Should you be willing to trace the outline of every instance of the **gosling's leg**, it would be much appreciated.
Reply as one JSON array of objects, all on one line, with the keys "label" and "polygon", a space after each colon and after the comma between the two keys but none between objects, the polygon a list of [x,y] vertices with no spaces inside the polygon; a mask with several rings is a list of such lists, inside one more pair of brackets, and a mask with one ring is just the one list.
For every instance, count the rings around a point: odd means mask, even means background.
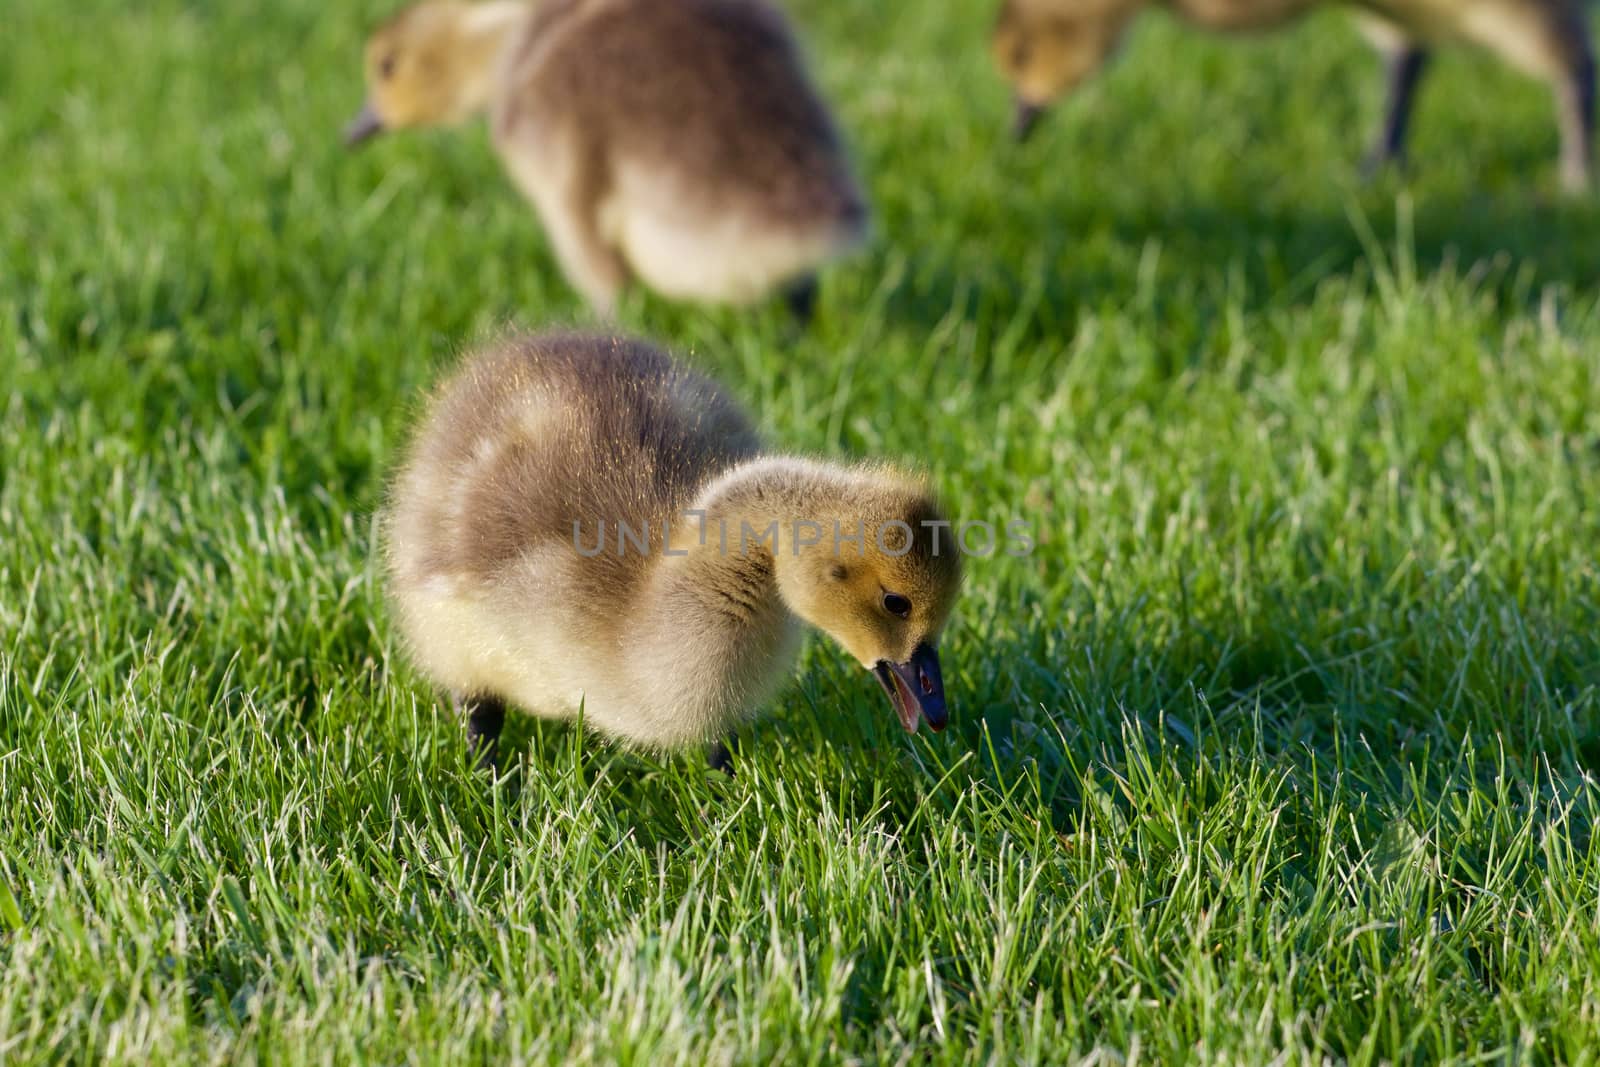
[{"label": "gosling's leg", "polygon": [[815,275],[807,275],[789,285],[784,291],[785,303],[799,326],[803,329],[810,324],[814,316],[818,292],[818,283]]},{"label": "gosling's leg", "polygon": [[595,216],[585,213],[592,210],[576,192],[566,216],[549,218],[546,229],[556,255],[574,288],[586,299],[599,317],[605,319],[614,318],[623,291],[629,279],[629,271],[618,252],[601,236]]},{"label": "gosling's leg", "polygon": [[735,774],[734,759],[739,751],[739,743],[736,735],[730,734],[726,739],[712,744],[708,750],[707,763],[711,769],[720,771],[732,778]]},{"label": "gosling's leg", "polygon": [[617,249],[603,234],[600,221],[603,210],[614,192],[602,149],[575,129],[550,140],[538,164],[511,165],[513,177],[538,210],[553,252],[569,282],[589,303],[600,318],[614,318],[620,297],[630,278],[630,270]]},{"label": "gosling's leg", "polygon": [[476,754],[476,766],[481,770],[487,770],[492,773],[498,771],[498,741],[505,719],[505,707],[503,701],[493,697],[465,697],[459,694],[453,699],[457,712],[465,716],[469,749]]},{"label": "gosling's leg", "polygon": [[1561,138],[1561,176],[1563,185],[1569,192],[1580,192],[1589,188],[1592,180],[1592,144],[1595,119],[1596,72],[1593,54],[1586,40],[1580,40],[1565,72],[1556,85],[1556,97]]},{"label": "gosling's leg", "polygon": [[1387,97],[1384,120],[1375,141],[1367,154],[1363,169],[1369,177],[1388,165],[1404,163],[1405,145],[1416,86],[1427,66],[1429,55],[1427,50],[1409,42],[1403,42],[1384,49],[1387,72]]},{"label": "gosling's leg", "polygon": [[1500,16],[1463,28],[1469,38],[1519,68],[1546,81],[1553,89],[1561,141],[1561,182],[1570,192],[1587,189],[1591,178],[1591,156],[1595,109],[1596,75],[1593,49],[1583,4],[1563,3],[1501,4]]}]

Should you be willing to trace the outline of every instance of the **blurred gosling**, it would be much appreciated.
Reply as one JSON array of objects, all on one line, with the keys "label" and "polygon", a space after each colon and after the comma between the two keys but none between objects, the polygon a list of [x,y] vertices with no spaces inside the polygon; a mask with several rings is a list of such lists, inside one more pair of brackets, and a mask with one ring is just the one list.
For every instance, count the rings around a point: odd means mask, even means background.
[{"label": "blurred gosling", "polygon": [[508,704],[549,719],[582,719],[607,738],[656,750],[720,740],[769,701],[793,666],[803,621],[828,633],[879,680],[905,729],[943,728],[948,718],[936,644],[959,589],[961,560],[923,483],[885,466],[847,466],[763,452],[749,421],[715,384],[644,342],[604,336],[551,334],[511,338],[472,355],[439,389],[398,471],[384,525],[389,588],[401,630],[420,670],[457,699],[472,743],[490,764]]},{"label": "blurred gosling", "polygon": [[600,314],[610,316],[631,277],[665,296],[684,301],[748,304],[781,290],[802,320],[809,318],[818,268],[854,250],[866,237],[869,213],[833,119],[811,82],[785,18],[764,0],[548,0],[530,5],[509,0],[478,3],[429,0],[401,12],[374,33],[366,47],[367,103],[346,131],[346,143],[357,144],[384,130],[457,123],[487,113],[493,143],[516,184],[535,206],[567,278]]},{"label": "blurred gosling", "polygon": [[[1384,121],[1366,158],[1369,171],[1403,157],[1407,126],[1415,90],[1433,45],[1455,40],[1475,44],[1495,53],[1512,66],[1548,83],[1553,88],[1561,140],[1560,171],[1564,188],[1576,192],[1590,187],[1595,87],[1594,60],[1581,0],[1363,0],[1355,6],[1366,33],[1384,56],[1388,71],[1388,95]],[[993,58],[1016,92],[1018,137],[1026,137],[1048,105],[1098,70],[1115,50],[1132,18],[1151,4],[1148,0],[1004,0],[990,41]],[[1319,0],[1166,0],[1165,6],[1180,17],[1210,30],[1241,31],[1268,29],[1288,22],[1319,6]]]}]

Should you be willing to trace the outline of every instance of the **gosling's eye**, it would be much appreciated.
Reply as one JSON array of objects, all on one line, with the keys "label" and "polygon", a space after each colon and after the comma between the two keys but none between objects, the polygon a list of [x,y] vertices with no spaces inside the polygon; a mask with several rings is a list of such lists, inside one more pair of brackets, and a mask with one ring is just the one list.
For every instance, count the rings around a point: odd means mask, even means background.
[{"label": "gosling's eye", "polygon": [[883,595],[882,602],[884,609],[890,613],[903,619],[909,617],[912,607],[910,600],[900,594],[887,592]]},{"label": "gosling's eye", "polygon": [[396,65],[396,56],[392,53],[383,56],[378,65],[379,76],[386,79],[393,75]]}]

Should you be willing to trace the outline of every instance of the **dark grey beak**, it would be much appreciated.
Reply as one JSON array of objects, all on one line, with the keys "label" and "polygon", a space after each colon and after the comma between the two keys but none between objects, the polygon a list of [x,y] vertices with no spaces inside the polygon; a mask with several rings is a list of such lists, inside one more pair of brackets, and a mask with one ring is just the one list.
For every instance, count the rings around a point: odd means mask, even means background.
[{"label": "dark grey beak", "polygon": [[933,647],[924,642],[917,646],[905,663],[877,662],[873,672],[888,695],[906,731],[915,733],[921,720],[926,720],[930,728],[936,732],[943,730],[949,719],[938,656]]},{"label": "dark grey beak", "polygon": [[1013,123],[1013,137],[1019,143],[1026,142],[1046,111],[1045,105],[1033,103],[1019,98],[1016,102]]},{"label": "dark grey beak", "polygon": [[381,119],[370,103],[366,103],[343,131],[343,142],[346,147],[354,147],[383,131],[384,127]]}]

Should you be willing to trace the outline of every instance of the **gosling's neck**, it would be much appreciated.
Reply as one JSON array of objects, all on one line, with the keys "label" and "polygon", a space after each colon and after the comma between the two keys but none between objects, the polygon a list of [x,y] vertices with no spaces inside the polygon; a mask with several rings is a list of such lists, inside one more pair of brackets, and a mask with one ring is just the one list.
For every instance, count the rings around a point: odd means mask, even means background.
[{"label": "gosling's neck", "polygon": [[465,73],[460,95],[464,112],[476,115],[487,111],[495,86],[500,83],[504,66],[521,30],[528,24],[534,8],[525,0],[485,0],[466,7],[455,24],[456,47],[462,59],[461,68]]},{"label": "gosling's neck", "polygon": [[793,523],[827,504],[826,481],[807,478],[813,466],[790,460],[764,458],[732,470],[706,488],[688,514],[672,517],[664,549],[653,557],[640,601],[630,613],[619,641],[629,665],[648,690],[652,707],[669,708],[677,726],[710,737],[771,698],[791,667],[801,635],[800,620],[782,598],[780,571],[793,556]]},{"label": "gosling's neck", "polygon": [[840,469],[801,459],[770,457],[742,464],[710,484],[687,514],[673,517],[668,547],[655,562],[654,591],[680,612],[692,605],[724,623],[736,620],[752,625],[790,616],[781,594],[780,572],[795,559],[798,546],[830,542],[838,516],[847,513],[851,476]]}]

